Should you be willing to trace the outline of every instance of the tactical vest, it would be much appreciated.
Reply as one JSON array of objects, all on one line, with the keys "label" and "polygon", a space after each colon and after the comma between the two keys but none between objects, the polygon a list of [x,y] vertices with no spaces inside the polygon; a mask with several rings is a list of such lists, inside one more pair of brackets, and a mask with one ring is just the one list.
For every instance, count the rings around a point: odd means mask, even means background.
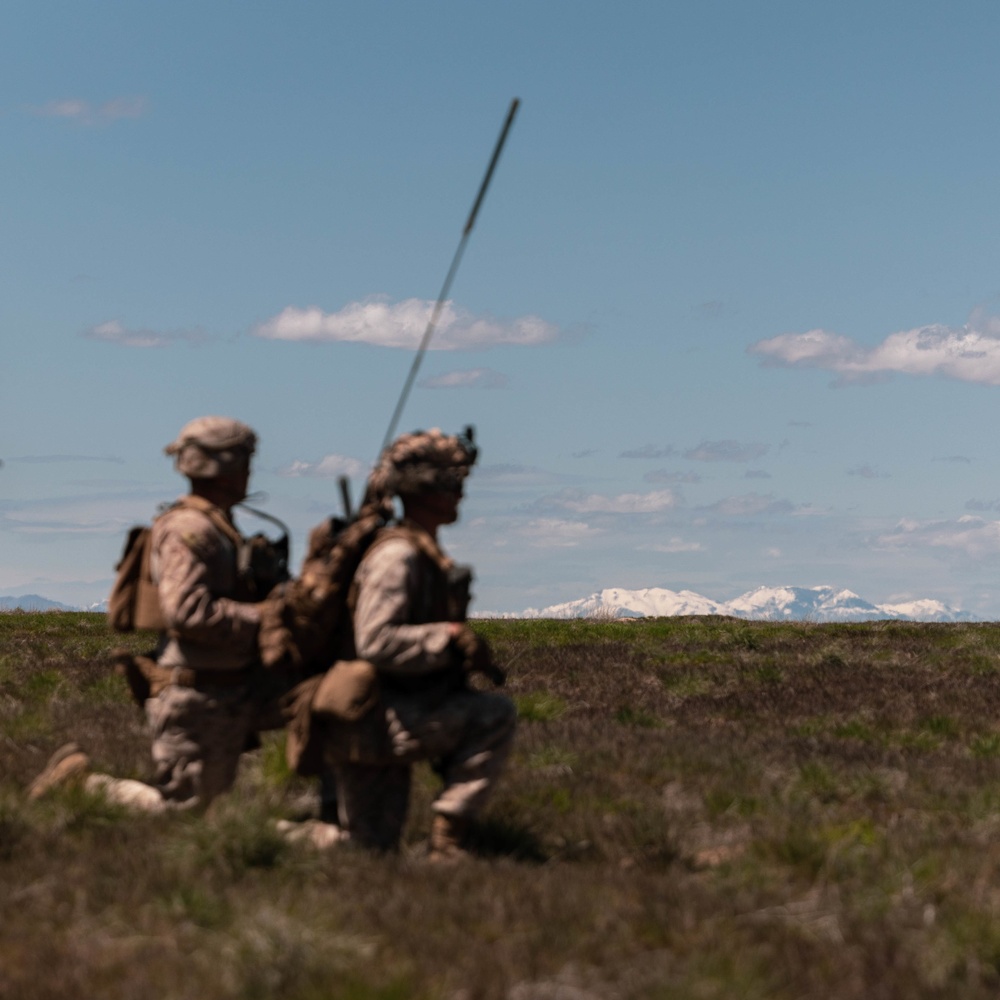
[{"label": "tactical vest", "polygon": [[[409,624],[423,624],[441,621],[464,621],[466,609],[459,607],[460,602],[451,585],[456,565],[440,548],[435,541],[427,532],[405,520],[400,523],[383,529],[369,546],[366,558],[380,546],[395,539],[403,539],[419,552],[419,569],[422,584],[417,599],[412,606],[412,619]],[[357,601],[357,583],[355,579],[352,583],[348,598],[348,606],[353,617]]]}]

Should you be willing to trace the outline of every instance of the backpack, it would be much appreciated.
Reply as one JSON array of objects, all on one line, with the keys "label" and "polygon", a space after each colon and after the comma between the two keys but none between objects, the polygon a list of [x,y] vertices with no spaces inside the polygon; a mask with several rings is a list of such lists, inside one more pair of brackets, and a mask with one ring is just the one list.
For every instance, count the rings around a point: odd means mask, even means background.
[{"label": "backpack", "polygon": [[[288,580],[289,541],[287,527],[275,517],[241,504],[249,512],[278,524],[283,530],[283,536],[274,542],[260,532],[245,540],[217,507],[199,497],[185,496],[161,509],[159,516],[179,507],[188,507],[199,510],[207,516],[214,527],[230,541],[236,549],[240,599],[253,600],[262,598],[277,585]],[[159,604],[158,586],[151,577],[152,526],[136,525],[130,529],[121,558],[116,567],[116,578],[107,602],[109,623],[113,630],[124,632],[146,629],[161,631],[167,628]]]},{"label": "backpack", "polygon": [[299,576],[273,589],[261,606],[258,642],[261,661],[268,668],[311,674],[325,671],[335,659],[343,655],[345,642],[351,642],[351,622],[347,609],[349,592],[358,565],[377,535],[390,521],[386,509],[373,505],[362,507],[356,518],[348,519],[334,516],[320,523],[310,534],[307,552]]},{"label": "backpack", "polygon": [[117,575],[107,602],[107,613],[110,626],[116,631],[129,632],[138,629],[164,630],[166,625],[160,610],[157,585],[152,581],[150,570],[151,542],[152,527],[138,524],[130,529],[121,558],[115,568]]}]

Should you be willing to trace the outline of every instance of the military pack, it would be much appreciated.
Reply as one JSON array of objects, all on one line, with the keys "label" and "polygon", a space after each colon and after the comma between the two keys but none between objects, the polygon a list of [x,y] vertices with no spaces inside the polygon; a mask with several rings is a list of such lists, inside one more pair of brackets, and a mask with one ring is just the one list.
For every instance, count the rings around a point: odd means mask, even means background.
[{"label": "military pack", "polygon": [[335,659],[351,654],[352,637],[347,605],[348,594],[358,565],[377,535],[387,524],[387,513],[380,508],[363,508],[355,520],[331,516],[312,530],[300,575],[274,589],[262,604],[259,634],[259,650],[264,667],[318,673],[325,671]]},{"label": "military pack", "polygon": [[121,558],[116,567],[116,577],[107,603],[109,624],[115,631],[128,632],[138,629],[163,630],[165,625],[159,603],[157,588],[151,577],[150,568],[151,544],[151,526],[139,525],[130,529]]},{"label": "military pack", "polygon": [[[237,575],[239,583],[239,600],[261,600],[277,585],[288,580],[289,542],[287,528],[275,518],[253,508],[245,507],[249,512],[278,524],[284,529],[281,538],[272,541],[260,532],[245,540],[219,508],[199,496],[185,496],[161,510],[158,517],[182,506],[199,510],[234,547],[237,554]],[[116,576],[108,601],[108,618],[112,629],[123,632],[146,629],[161,630],[166,628],[159,602],[158,588],[151,575],[152,526],[138,525],[130,529],[121,558],[116,567]]]}]

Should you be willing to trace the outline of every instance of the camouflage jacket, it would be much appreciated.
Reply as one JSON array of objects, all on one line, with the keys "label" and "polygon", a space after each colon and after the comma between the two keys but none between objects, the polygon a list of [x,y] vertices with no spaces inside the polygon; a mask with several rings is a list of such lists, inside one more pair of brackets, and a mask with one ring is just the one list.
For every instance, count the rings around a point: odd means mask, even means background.
[{"label": "camouflage jacket", "polygon": [[161,666],[231,671],[249,667],[256,660],[256,640],[259,617],[258,605],[240,600],[237,567],[238,554],[236,540],[240,538],[234,526],[232,538],[226,536],[199,507],[198,498],[186,497],[183,505],[169,509],[154,522],[151,540],[151,574],[158,587],[160,605],[167,627],[158,648],[157,660]]},{"label": "camouflage jacket", "polygon": [[387,528],[367,552],[356,573],[352,593],[354,639],[357,656],[373,663],[385,679],[404,680],[438,672],[454,665],[454,652],[451,642],[452,631],[448,613],[447,568],[451,563],[430,536],[411,525],[404,529]]}]

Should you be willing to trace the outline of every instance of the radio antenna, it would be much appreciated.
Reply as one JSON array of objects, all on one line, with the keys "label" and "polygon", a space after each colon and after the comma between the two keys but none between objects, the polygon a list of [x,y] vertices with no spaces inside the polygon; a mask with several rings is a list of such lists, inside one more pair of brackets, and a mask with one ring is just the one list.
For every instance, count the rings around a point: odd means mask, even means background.
[{"label": "radio antenna", "polygon": [[513,98],[488,166],[437,300],[413,361],[388,427],[380,452],[385,450],[393,439],[404,407],[421,363],[429,344],[448,295],[478,213],[493,175],[520,102],[518,98]]}]

